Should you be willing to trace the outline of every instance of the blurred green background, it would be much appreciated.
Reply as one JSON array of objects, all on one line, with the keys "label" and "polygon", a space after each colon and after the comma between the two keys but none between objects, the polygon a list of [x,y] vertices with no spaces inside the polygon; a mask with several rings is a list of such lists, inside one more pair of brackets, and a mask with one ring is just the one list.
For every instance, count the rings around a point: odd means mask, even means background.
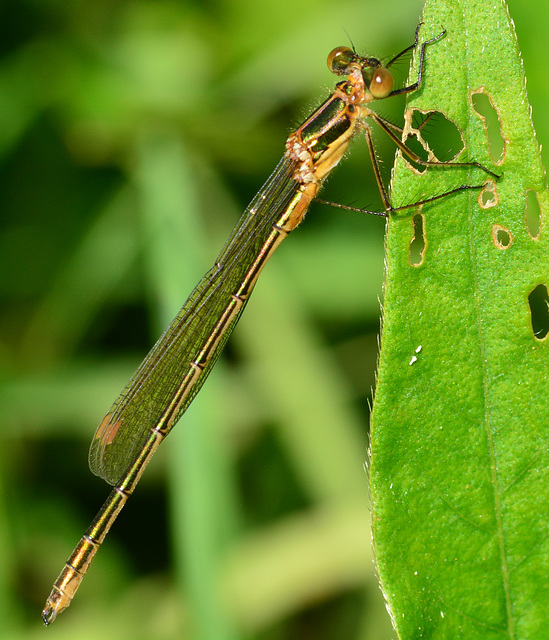
[{"label": "blurred green background", "polygon": [[[0,614],[2,638],[68,638],[325,640],[392,639],[391,625],[377,585],[370,542],[367,479],[364,469],[368,444],[368,407],[374,387],[383,275],[383,221],[314,204],[301,228],[282,246],[265,270],[224,358],[187,415],[157,455],[100,552],[70,609],[46,632],[39,615],[54,578],[110,489],[87,468],[87,448],[97,424],[146,352],[216,256],[236,219],[278,162],[288,133],[327,95],[335,82],[324,63],[329,50],[352,39],[358,51],[390,57],[411,43],[423,4],[418,0],[331,2],[321,0],[146,2],[27,0],[0,4],[1,295],[0,340],[2,443],[0,450]],[[549,32],[549,8],[534,0],[509,2],[524,56],[534,120],[541,143],[549,139],[546,43]],[[363,142],[359,139],[322,194],[325,199],[379,209],[380,205]],[[398,122],[404,102],[380,105],[380,112]],[[387,174],[392,161],[391,146],[379,140]]]}]

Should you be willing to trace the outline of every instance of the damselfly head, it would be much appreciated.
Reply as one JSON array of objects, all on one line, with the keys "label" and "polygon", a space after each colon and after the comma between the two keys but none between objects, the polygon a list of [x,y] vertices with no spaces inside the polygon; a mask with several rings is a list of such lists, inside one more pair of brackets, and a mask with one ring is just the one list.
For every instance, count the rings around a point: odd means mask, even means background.
[{"label": "damselfly head", "polygon": [[340,46],[332,50],[328,56],[327,63],[330,70],[337,75],[347,75],[354,69],[360,68],[365,83],[371,94],[376,99],[386,98],[391,92],[393,88],[393,77],[390,71],[384,67],[378,59],[362,57],[348,47],[344,46]]}]

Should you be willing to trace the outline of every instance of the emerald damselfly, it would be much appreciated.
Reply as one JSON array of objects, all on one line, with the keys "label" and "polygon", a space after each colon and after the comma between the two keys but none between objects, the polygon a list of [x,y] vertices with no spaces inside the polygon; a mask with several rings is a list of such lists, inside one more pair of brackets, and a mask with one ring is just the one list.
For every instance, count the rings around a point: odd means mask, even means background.
[{"label": "emerald damselfly", "polygon": [[89,460],[92,471],[115,487],[68,559],[51,592],[42,613],[45,624],[50,624],[70,603],[102,542],[131,494],[155,451],[185,411],[202,386],[239,319],[260,273],[270,256],[291,231],[299,225],[326,178],[344,155],[352,138],[361,131],[365,135],[385,211],[369,213],[385,216],[393,212],[436,200],[466,189],[479,189],[484,187],[463,185],[444,193],[402,207],[392,207],[380,173],[368,118],[378,124],[410,160],[425,166],[476,166],[497,180],[499,176],[476,162],[440,162],[423,160],[401,141],[402,130],[370,109],[369,104],[374,101],[412,92],[422,84],[426,47],[444,37],[445,31],[420,45],[417,81],[403,88],[393,89],[393,77],[389,68],[406,53],[418,47],[420,25],[417,29],[414,43],[384,65],[376,58],[360,56],[349,47],[338,47],[328,55],[328,65],[332,72],[345,78],[338,83],[330,96],[288,137],[283,158],[241,217],[213,266],[200,281],[180,311],[146,357],[98,427],[91,445]]}]

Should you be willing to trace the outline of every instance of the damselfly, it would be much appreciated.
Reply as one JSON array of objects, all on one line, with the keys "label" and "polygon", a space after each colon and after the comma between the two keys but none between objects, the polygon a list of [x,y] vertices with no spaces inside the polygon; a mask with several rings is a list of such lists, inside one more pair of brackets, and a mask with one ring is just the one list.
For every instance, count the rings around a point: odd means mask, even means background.
[{"label": "damselfly", "polygon": [[115,487],[71,555],[53,587],[43,611],[43,620],[47,626],[68,606],[111,526],[128,499],[156,449],[182,415],[203,384],[236,324],[264,265],[283,239],[298,226],[327,176],[343,156],[352,138],[359,132],[364,131],[385,211],[376,214],[386,216],[392,212],[433,201],[459,191],[483,186],[462,186],[404,207],[392,207],[381,177],[375,153],[370,127],[365,119],[370,118],[384,130],[407,157],[418,164],[432,166],[476,166],[497,180],[497,175],[477,163],[442,163],[422,160],[401,141],[402,130],[372,111],[368,105],[374,101],[412,92],[422,84],[426,47],[444,37],[445,31],[420,45],[417,82],[395,90],[390,67],[404,55],[419,45],[419,25],[414,43],[385,65],[375,58],[361,57],[348,47],[338,47],[328,55],[328,65],[332,72],[345,78],[337,84],[332,94],[287,140],[285,154],[273,173],[245,211],[210,271],[200,281],[181,310],[147,356],[98,427],[92,442],[89,459],[92,471]]}]

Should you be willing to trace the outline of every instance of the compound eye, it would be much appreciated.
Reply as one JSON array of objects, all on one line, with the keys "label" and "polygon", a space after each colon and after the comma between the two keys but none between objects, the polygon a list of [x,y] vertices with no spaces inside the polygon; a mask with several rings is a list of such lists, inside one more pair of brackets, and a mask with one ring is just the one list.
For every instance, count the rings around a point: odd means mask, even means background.
[{"label": "compound eye", "polygon": [[373,74],[369,89],[372,96],[377,99],[385,98],[390,94],[393,88],[393,77],[390,71],[383,67],[379,67]]},{"label": "compound eye", "polygon": [[356,55],[349,47],[341,46],[332,50],[328,56],[327,62],[329,70],[338,75],[346,75],[346,69],[354,60]]}]

